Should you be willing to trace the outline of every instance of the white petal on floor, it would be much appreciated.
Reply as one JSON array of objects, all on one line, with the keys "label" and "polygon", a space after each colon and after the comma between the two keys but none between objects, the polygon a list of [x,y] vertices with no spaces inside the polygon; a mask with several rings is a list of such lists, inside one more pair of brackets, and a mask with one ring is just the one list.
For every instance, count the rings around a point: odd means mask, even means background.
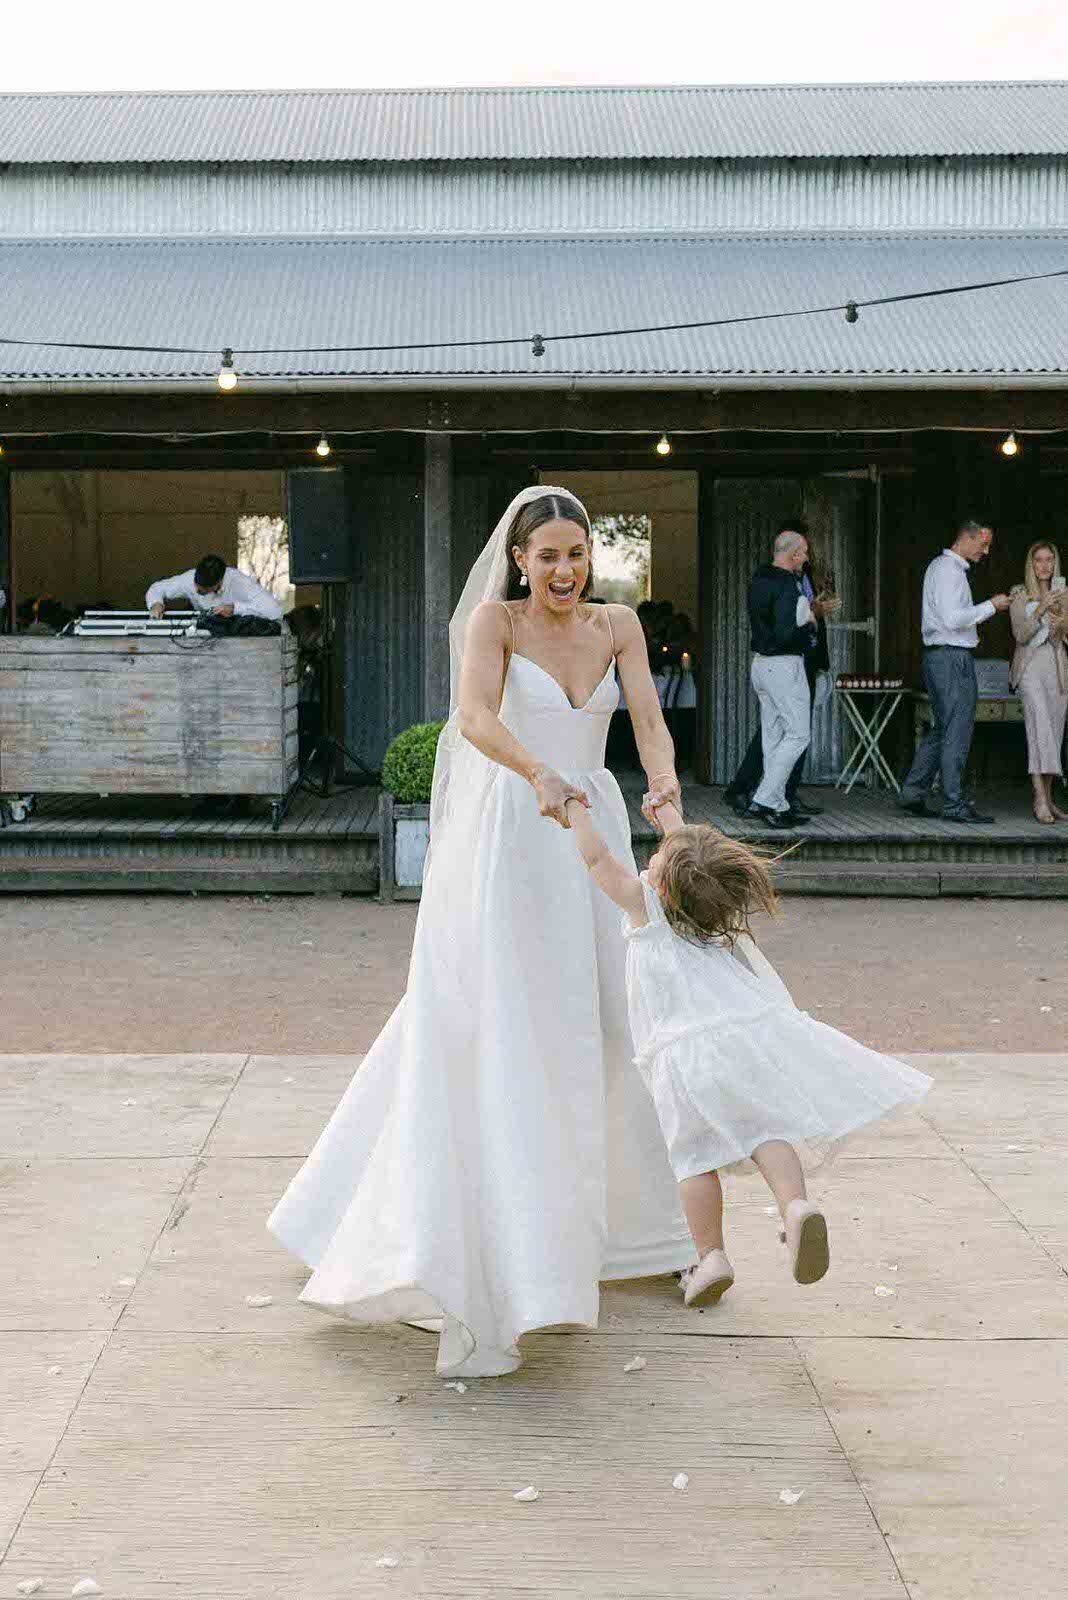
[{"label": "white petal on floor", "polygon": [[251,1308],[263,1308],[269,1306],[273,1303],[273,1297],[268,1295],[247,1295],[245,1298],[245,1304]]},{"label": "white petal on floor", "polygon": [[784,1488],[780,1493],[778,1497],[781,1503],[791,1506],[797,1504],[804,1494],[804,1490],[795,1490]]},{"label": "white petal on floor", "polygon": [[44,1580],[40,1578],[34,1578],[20,1582],[16,1587],[18,1594],[25,1596],[31,1596],[41,1591],[44,1586]]},{"label": "white petal on floor", "polygon": [[894,1296],[897,1292],[892,1288],[885,1285],[876,1285],[873,1292],[876,1297],[885,1298]]},{"label": "white petal on floor", "polygon": [[90,1576],[76,1583],[71,1592],[72,1600],[79,1600],[83,1597],[102,1594],[103,1590]]},{"label": "white petal on floor", "polygon": [[376,1560],[375,1564],[376,1568],[395,1569],[399,1564],[399,1558],[392,1555],[384,1555]]},{"label": "white petal on floor", "polygon": [[673,1478],[672,1487],[677,1490],[687,1490],[689,1482],[689,1475],[684,1472],[680,1472]]},{"label": "white petal on floor", "polygon": [[57,1376],[62,1374],[63,1368],[58,1365],[53,1365],[48,1370],[48,1376]]},{"label": "white petal on floor", "polygon": [[466,1393],[468,1388],[467,1384],[459,1380],[453,1380],[445,1383],[444,1387],[461,1395]]},{"label": "white petal on floor", "polygon": [[624,1373],[628,1373],[637,1372],[645,1369],[647,1365],[647,1361],[645,1357],[637,1355],[624,1365],[623,1369]]},{"label": "white petal on floor", "polygon": [[528,1503],[535,1501],[539,1498],[540,1491],[532,1485],[531,1485],[513,1494],[513,1499],[519,1502]]}]

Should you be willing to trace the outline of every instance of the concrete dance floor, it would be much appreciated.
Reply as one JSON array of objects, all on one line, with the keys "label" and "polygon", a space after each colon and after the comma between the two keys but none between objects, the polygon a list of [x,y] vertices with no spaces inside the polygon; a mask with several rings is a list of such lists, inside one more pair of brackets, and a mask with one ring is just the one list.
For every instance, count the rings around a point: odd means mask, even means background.
[{"label": "concrete dance floor", "polygon": [[[832,1221],[832,1275],[806,1291],[790,1282],[762,1186],[735,1187],[728,1238],[739,1280],[720,1308],[687,1313],[670,1278],[606,1289],[598,1333],[532,1336],[519,1374],[451,1389],[433,1375],[434,1339],[406,1328],[359,1330],[298,1307],[303,1272],[266,1234],[263,1220],[343,1091],[355,1058],[233,1055],[0,1057],[0,1596],[40,1578],[44,1597],[65,1596],[88,1577],[112,1600],[550,1596],[614,1600],[901,1600],[1039,1600],[1064,1594],[1068,1525],[1063,1509],[1068,1427],[1068,1055],[931,1055],[912,1058],[938,1079],[928,1105],[852,1144],[822,1188]],[[529,1484],[541,1491],[534,1504],[512,1498]]]}]

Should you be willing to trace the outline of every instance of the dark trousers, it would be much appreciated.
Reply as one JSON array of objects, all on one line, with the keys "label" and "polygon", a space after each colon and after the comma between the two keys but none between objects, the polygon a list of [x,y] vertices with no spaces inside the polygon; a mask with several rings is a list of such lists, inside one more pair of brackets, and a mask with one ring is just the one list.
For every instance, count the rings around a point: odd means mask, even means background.
[{"label": "dark trousers", "polygon": [[[725,792],[728,797],[751,797],[762,781],[764,768],[761,732],[759,726],[732,781]],[[801,782],[808,750],[798,758],[785,787],[785,793],[788,804],[792,807]],[[816,681],[818,669],[812,667],[806,658],[805,664],[810,694],[810,707],[814,700]]]},{"label": "dark trousers", "polygon": [[978,694],[976,670],[972,651],[965,648],[939,647],[924,649],[922,668],[924,684],[932,709],[932,726],[918,746],[900,794],[900,804],[914,804],[925,798],[937,774],[941,774],[943,816],[956,814],[966,807],[961,785],[973,735]]}]

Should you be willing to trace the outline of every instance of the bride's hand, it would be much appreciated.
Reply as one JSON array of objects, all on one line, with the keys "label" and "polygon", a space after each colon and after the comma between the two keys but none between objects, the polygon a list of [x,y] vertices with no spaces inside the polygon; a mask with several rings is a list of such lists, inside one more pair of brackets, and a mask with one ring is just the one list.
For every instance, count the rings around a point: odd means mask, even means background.
[{"label": "bride's hand", "polygon": [[569,828],[566,812],[566,802],[573,798],[589,808],[589,798],[583,791],[569,784],[550,768],[541,768],[534,775],[533,784],[539,812],[544,817],[551,818],[565,828]]},{"label": "bride's hand", "polygon": [[649,788],[643,799],[641,808],[643,817],[660,833],[661,828],[656,815],[657,808],[666,803],[672,803],[682,817],[683,812],[681,790],[677,776],[673,772],[659,775],[649,780]]}]

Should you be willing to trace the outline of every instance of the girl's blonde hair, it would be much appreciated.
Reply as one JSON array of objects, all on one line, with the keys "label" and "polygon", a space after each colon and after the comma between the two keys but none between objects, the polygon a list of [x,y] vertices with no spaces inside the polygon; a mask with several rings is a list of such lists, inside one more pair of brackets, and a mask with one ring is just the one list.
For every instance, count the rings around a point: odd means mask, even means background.
[{"label": "girl's blonde hair", "polygon": [[675,831],[663,843],[658,891],[667,921],[676,933],[696,944],[723,942],[732,947],[739,934],[751,934],[749,917],[755,909],[774,915],[778,899],[764,860],[746,845],[705,824],[689,824]]},{"label": "girl's blonde hair", "polygon": [[1039,583],[1034,570],[1034,557],[1039,550],[1047,549],[1052,552],[1054,559],[1054,568],[1053,577],[1061,577],[1061,564],[1059,550],[1050,540],[1042,539],[1032,544],[1028,550],[1025,561],[1024,587],[1030,599],[1037,600],[1041,598]]}]

